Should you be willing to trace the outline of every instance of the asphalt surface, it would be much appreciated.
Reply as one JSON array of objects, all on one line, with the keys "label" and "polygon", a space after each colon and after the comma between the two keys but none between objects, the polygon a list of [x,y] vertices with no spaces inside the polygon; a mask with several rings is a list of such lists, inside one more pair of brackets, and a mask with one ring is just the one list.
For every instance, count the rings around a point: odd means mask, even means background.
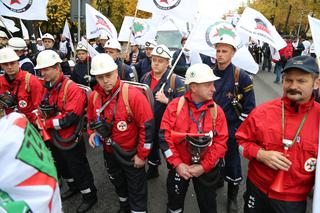
[{"label": "asphalt surface", "polygon": [[[95,180],[95,184],[98,190],[98,203],[88,212],[93,213],[116,213],[119,207],[117,196],[113,187],[107,176],[107,173],[104,167],[102,152],[101,148],[93,149],[87,146],[87,154]],[[160,168],[160,177],[149,181],[148,184],[148,213],[166,213],[166,207],[167,198],[166,189],[166,180],[167,170],[164,160]],[[257,75],[253,77],[254,81],[254,86],[256,97],[256,101],[257,105],[278,97],[282,95],[282,85],[273,83],[275,77],[273,73],[260,71]],[[191,183],[185,201],[185,213],[195,213],[199,212],[195,194]],[[226,212],[227,196],[227,183],[224,187],[217,190],[217,198],[218,212],[222,213]],[[65,213],[75,213],[77,207],[81,202],[81,195],[77,195],[63,202],[63,208]],[[239,213],[243,213],[243,200],[242,196],[245,189],[245,180],[247,172],[247,160],[243,159],[242,162],[243,174],[244,180],[241,185],[238,199],[239,201]],[[307,213],[311,213],[310,201],[309,199]],[[63,183],[62,191],[66,190],[67,187]]]}]

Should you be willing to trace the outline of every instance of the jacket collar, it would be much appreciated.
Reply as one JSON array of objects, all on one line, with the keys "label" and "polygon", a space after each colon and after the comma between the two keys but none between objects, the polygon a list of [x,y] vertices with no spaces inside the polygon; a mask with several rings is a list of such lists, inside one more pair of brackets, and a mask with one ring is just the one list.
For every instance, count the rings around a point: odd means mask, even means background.
[{"label": "jacket collar", "polygon": [[311,109],[314,106],[315,98],[312,94],[312,98],[307,102],[303,104],[297,104],[296,102],[292,101],[286,96],[285,95],[282,99],[284,102],[285,109],[291,112],[298,113],[302,113],[306,112]]},{"label": "jacket collar", "polygon": [[97,85],[95,89],[98,93],[103,99],[106,99],[112,96],[117,90],[121,85],[121,81],[118,79],[115,85],[111,90],[111,92],[107,95],[102,87],[98,84]]},{"label": "jacket collar", "polygon": [[14,79],[10,79],[8,75],[5,73],[4,76],[8,84],[11,84],[15,82],[21,81],[21,80],[23,76],[22,76],[23,74],[21,69],[19,67],[19,70],[17,74]]},{"label": "jacket collar", "polygon": [[212,99],[203,103],[203,105],[199,108],[197,109],[194,102],[193,101],[191,96],[191,92],[189,90],[184,96],[187,101],[189,106],[192,111],[204,111],[208,109],[208,108],[212,108],[214,105],[214,101]]}]

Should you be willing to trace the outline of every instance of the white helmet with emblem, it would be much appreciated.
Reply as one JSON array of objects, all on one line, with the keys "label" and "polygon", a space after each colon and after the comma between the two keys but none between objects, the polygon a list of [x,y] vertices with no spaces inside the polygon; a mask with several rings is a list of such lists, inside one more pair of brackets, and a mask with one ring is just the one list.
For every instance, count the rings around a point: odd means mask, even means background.
[{"label": "white helmet with emblem", "polygon": [[170,59],[172,57],[170,51],[167,46],[163,45],[159,45],[155,47],[152,51],[151,55],[154,56],[158,56],[163,58]]},{"label": "white helmet with emblem", "polygon": [[121,51],[121,45],[118,40],[114,39],[109,39],[111,40],[108,40],[105,44],[104,48],[107,48],[116,49],[120,51]]},{"label": "white helmet with emblem", "polygon": [[9,48],[8,47],[0,49],[0,64],[5,63],[16,61],[20,60],[19,59],[18,55],[15,52],[12,48]]},{"label": "white helmet with emblem", "polygon": [[92,60],[90,74],[93,75],[99,75],[111,72],[117,69],[118,67],[117,65],[109,54],[103,53],[102,53],[93,57]]},{"label": "white helmet with emblem", "polygon": [[53,41],[54,42],[55,41],[54,37],[50,34],[49,33],[45,33],[42,37],[41,39],[44,40],[45,39],[49,39]]},{"label": "white helmet with emblem", "polygon": [[189,67],[187,71],[186,72],[185,84],[188,85],[191,83],[201,83],[212,82],[216,80],[220,79],[220,78],[214,75],[213,71],[209,66],[205,64],[199,63],[200,64],[195,64]]},{"label": "white helmet with emblem", "polygon": [[37,57],[37,63],[36,67],[33,68],[36,69],[42,69],[44,68],[53,66],[58,63],[61,63],[62,61],[59,55],[55,51],[51,50],[44,50],[40,52]]}]

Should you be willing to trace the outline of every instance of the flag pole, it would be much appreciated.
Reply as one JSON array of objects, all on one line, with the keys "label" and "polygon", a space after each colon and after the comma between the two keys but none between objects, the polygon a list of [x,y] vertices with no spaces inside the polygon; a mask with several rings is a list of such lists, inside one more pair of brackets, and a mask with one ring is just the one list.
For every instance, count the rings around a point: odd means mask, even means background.
[{"label": "flag pole", "polygon": [[[132,29],[133,26],[136,18],[138,9],[138,5],[137,5],[135,11],[134,16],[131,27],[130,28],[130,32],[129,36],[128,41],[125,52],[126,54],[128,52],[131,39]],[[138,0],[138,3],[137,4],[140,2]]]},{"label": "flag pole", "polygon": [[6,29],[10,36],[10,37],[14,37],[13,36],[11,32],[6,25],[4,21],[2,16],[0,14],[0,20],[3,24],[3,25]]},{"label": "flag pole", "polygon": [[160,91],[163,92],[165,86],[167,81],[168,81],[173,73],[173,71],[182,55],[183,51],[187,48],[184,47],[187,46],[187,45],[191,39],[191,38],[195,31],[193,28],[191,32],[187,37],[187,39],[185,44],[182,48],[175,62],[171,68],[168,75],[167,74],[167,78],[163,85],[161,86]]}]

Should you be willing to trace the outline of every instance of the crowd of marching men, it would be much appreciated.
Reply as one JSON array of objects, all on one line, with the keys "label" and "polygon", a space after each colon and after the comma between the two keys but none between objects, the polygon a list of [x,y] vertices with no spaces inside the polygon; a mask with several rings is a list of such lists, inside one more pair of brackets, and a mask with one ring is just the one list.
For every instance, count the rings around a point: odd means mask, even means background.
[{"label": "crowd of marching men", "polygon": [[[5,33],[0,30],[0,66],[4,73],[0,78],[0,103],[1,117],[15,111],[23,113],[34,126],[38,129],[51,152],[60,178],[68,184],[68,189],[61,193],[61,199],[65,200],[81,192],[83,198],[76,212],[88,212],[97,201],[97,191],[85,151],[85,142],[94,148],[103,144],[103,153],[107,172],[119,198],[119,213],[136,212],[147,212],[147,179],[157,178],[159,174],[158,167],[161,163],[160,148],[167,161],[169,170],[167,180],[168,202],[166,212],[184,212],[184,200],[191,178],[195,189],[200,212],[217,212],[216,190],[219,186],[221,168],[224,163],[223,177],[228,183],[227,213],[235,213],[239,211],[238,202],[239,185],[242,180],[240,153],[250,160],[245,198],[245,212],[305,212],[306,205],[305,200],[314,182],[317,147],[313,144],[317,137],[317,131],[312,131],[318,126],[320,108],[312,92],[319,70],[313,57],[305,56],[289,57],[281,72],[284,78],[284,97],[274,100],[256,108],[255,98],[252,80],[245,71],[233,65],[231,60],[238,47],[231,36],[224,35],[214,44],[217,51],[217,59],[201,55],[203,63],[191,65],[189,51],[182,49],[172,54],[168,47],[153,40],[146,41],[144,53],[136,44],[132,44],[130,53],[123,53],[121,45],[117,40],[106,37],[102,34],[94,46],[98,54],[91,58],[87,46],[79,41],[75,51],[77,59],[75,63],[70,62],[71,48],[67,40],[62,36],[57,49],[55,49],[55,37],[48,33],[44,34],[37,42],[37,52],[28,57],[27,43],[22,38],[14,37],[9,39]],[[277,178],[278,171],[290,171],[295,178],[288,175],[285,183]],[[283,149],[288,150],[294,158],[289,158],[286,154],[282,154]],[[176,62],[176,66],[172,75],[169,68]],[[185,45],[187,38],[183,37],[180,44]],[[88,138],[83,136],[84,130],[89,134]],[[304,156],[296,157],[303,150]],[[273,122],[282,119],[282,123]],[[145,164],[149,165],[146,173]],[[299,126],[297,130],[291,126]]]}]

